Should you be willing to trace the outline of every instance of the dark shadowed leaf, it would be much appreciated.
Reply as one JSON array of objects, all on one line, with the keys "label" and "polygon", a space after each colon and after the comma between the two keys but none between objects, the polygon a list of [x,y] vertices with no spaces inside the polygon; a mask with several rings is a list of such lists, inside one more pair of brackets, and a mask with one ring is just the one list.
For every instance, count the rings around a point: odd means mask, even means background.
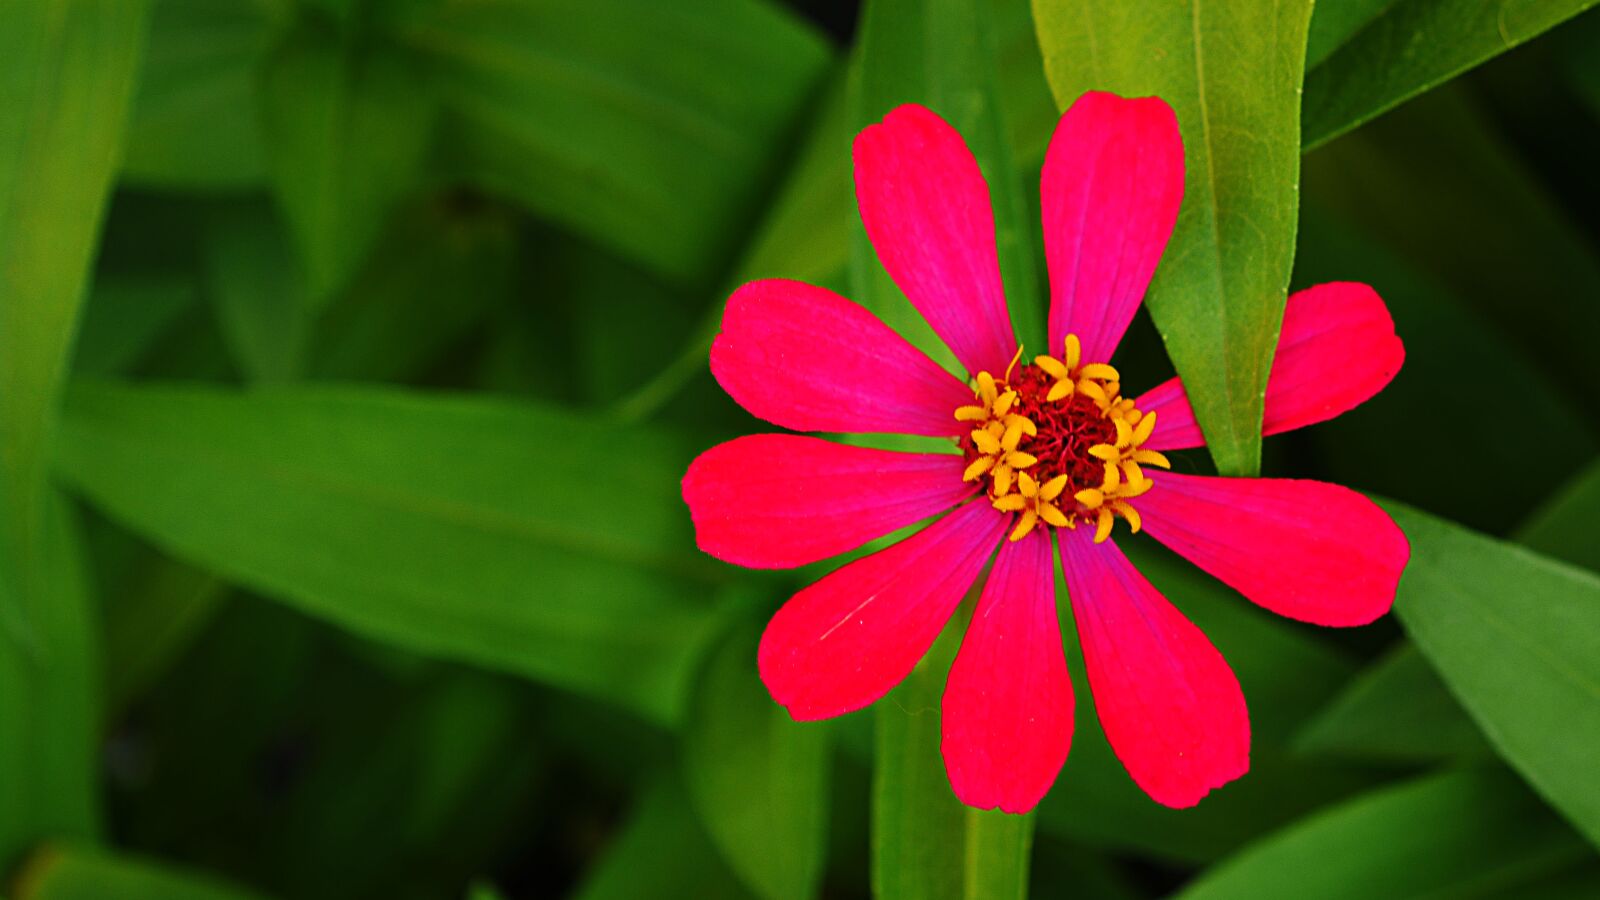
[{"label": "dark shadowed leaf", "polygon": [[348,35],[306,23],[280,45],[266,65],[260,100],[273,186],[304,264],[312,303],[323,303],[352,276],[381,234],[391,212],[416,183],[428,148],[435,116],[430,84],[421,77],[422,63],[407,50],[374,40],[360,43]]},{"label": "dark shadowed leaf", "polygon": [[1491,751],[1480,733],[1451,695],[1441,678],[1409,643],[1399,645],[1363,671],[1335,700],[1315,716],[1296,739],[1295,748],[1304,752],[1392,762],[1430,762],[1449,757],[1478,756]]},{"label": "dark shadowed leaf", "polygon": [[1518,532],[1520,542],[1548,556],[1600,573],[1600,523],[1600,461],[1586,468],[1553,495]]},{"label": "dark shadowed leaf", "polygon": [[261,895],[210,876],[139,858],[86,848],[69,847],[42,851],[28,862],[18,880],[15,891],[16,900],[100,900],[114,897],[122,900],[260,900]]},{"label": "dark shadowed leaf", "polygon": [[1520,44],[1593,5],[1596,0],[1487,0],[1394,0],[1306,76],[1304,108],[1304,144],[1314,147],[1494,56]]},{"label": "dark shadowed leaf", "polygon": [[239,369],[249,380],[260,383],[287,382],[297,377],[304,364],[310,304],[300,263],[274,210],[263,203],[233,205],[216,212],[209,223],[205,248],[208,293],[214,305],[217,322]]},{"label": "dark shadowed leaf", "polygon": [[494,0],[479,3],[427,4],[403,26],[406,40],[432,58],[449,116],[444,137],[445,169],[483,188],[502,193],[672,279],[699,284],[732,249],[760,187],[789,141],[788,131],[825,71],[831,53],[819,36],[774,5],[745,0],[703,0],[667,4],[644,0],[559,0],[535,4]]},{"label": "dark shadowed leaf", "polygon": [[694,897],[709,900],[736,900],[751,896],[720,857],[696,817],[684,788],[674,776],[661,776],[655,785],[643,792],[628,822],[613,838],[573,896],[577,900],[677,900],[690,885]]},{"label": "dark shadowed leaf", "polygon": [[1159,95],[1175,109],[1185,144],[1185,199],[1173,234],[1146,301],[1179,374],[1183,376],[1214,460],[1223,474],[1252,475],[1259,469],[1263,395],[1281,321],[1295,248],[1300,150],[1300,91],[1311,3],[1306,0],[1269,4],[1246,0],[1162,4],[1158,7],[1091,0],[1034,0],[1034,12],[1047,73],[1059,108],[1065,109],[1088,90],[1109,90],[1129,97]]}]

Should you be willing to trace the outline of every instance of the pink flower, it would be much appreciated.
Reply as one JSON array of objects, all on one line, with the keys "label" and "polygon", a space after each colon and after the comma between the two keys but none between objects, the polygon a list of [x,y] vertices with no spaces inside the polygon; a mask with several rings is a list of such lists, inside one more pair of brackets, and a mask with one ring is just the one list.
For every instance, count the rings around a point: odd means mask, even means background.
[{"label": "pink flower", "polygon": [[[790,568],[816,562],[934,516],[932,524],[896,544],[843,566],[796,594],[772,619],[759,646],[759,671],[772,696],[798,720],[824,719],[860,709],[885,695],[917,665],[990,560],[994,559],[942,699],[942,751],[954,792],[967,805],[1021,813],[1037,805],[1069,754],[1074,704],[1056,611],[1051,536],[1055,536],[1098,716],[1112,747],[1138,785],[1162,805],[1186,807],[1248,770],[1249,722],[1239,683],[1213,644],[1132,566],[1109,535],[1120,517],[1269,610],[1302,621],[1338,627],[1366,624],[1389,610],[1410,547],[1396,524],[1370,500],[1347,488],[1308,480],[1216,478],[1172,473],[1162,452],[1204,444],[1179,379],[1127,399],[1110,359],[1140,302],[1174,226],[1183,190],[1183,151],[1175,115],[1163,101],[1089,92],[1062,116],[1042,170],[1042,218],[1051,286],[1049,341],[1062,355],[1021,359],[1002,291],[988,187],[959,134],[925,107],[902,106],[854,140],[855,177],[862,219],[883,266],[973,377],[964,385],[861,307],[827,290],[792,281],[753,281],[732,295],[711,354],[711,368],[726,392],[754,415],[796,431],[896,433],[950,438],[960,453],[891,453],[787,434],[751,435],[716,446],[693,462],[682,484],[704,552],[753,568]],[[1405,354],[1383,301],[1366,285],[1334,282],[1291,296],[1265,398],[1265,435],[1330,419],[1378,393],[1398,371]]]}]

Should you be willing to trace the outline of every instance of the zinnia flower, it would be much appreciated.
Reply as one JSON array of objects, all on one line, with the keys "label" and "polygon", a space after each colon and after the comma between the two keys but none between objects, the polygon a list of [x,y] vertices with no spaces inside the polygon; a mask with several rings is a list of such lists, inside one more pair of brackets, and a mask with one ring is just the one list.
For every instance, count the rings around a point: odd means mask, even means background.
[{"label": "zinnia flower", "polygon": [[[857,304],[821,288],[781,279],[750,282],[732,295],[711,353],[712,372],[731,397],[756,416],[795,431],[889,433],[949,438],[959,453],[890,452],[786,434],[749,435],[712,448],[693,462],[682,484],[703,551],[750,568],[797,568],[936,516],[909,538],[836,569],[789,600],[767,626],[757,656],[761,676],[773,697],[798,721],[835,717],[879,700],[913,670],[990,561],[994,559],[942,697],[942,752],[955,794],[970,806],[1025,813],[1044,796],[1069,754],[1074,703],[1057,615],[1051,537],[1055,537],[1096,709],[1110,745],[1136,783],[1162,805],[1187,807],[1248,769],[1249,725],[1242,689],[1209,640],[1134,568],[1111,537],[1116,521],[1148,534],[1252,601],[1288,618],[1330,626],[1364,625],[1390,609],[1410,545],[1382,509],[1352,489],[1308,480],[1210,477],[1173,473],[1163,451],[1199,447],[1204,440],[1178,378],[1130,399],[1110,359],[1137,309],[1172,231],[1183,191],[1183,151],[1176,118],[1163,100],[1088,93],[1061,117],[1042,172],[1042,219],[1051,291],[1048,353],[1023,360],[1004,301],[987,183],[958,133],[927,108],[905,105],[857,135],[853,150],[860,215],[886,271],[971,375],[962,383]],[[1382,299],[1366,285],[1335,282],[1290,297],[1265,398],[1265,435],[1330,419],[1375,395],[1398,371],[1404,352]]]}]

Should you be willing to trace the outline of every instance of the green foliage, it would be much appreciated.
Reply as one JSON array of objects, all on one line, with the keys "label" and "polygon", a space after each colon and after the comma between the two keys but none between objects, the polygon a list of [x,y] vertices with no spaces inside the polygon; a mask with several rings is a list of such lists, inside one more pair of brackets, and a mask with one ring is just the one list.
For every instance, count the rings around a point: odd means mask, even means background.
[{"label": "green foliage", "polygon": [[1066,109],[1085,91],[1102,88],[1128,96],[1159,95],[1175,109],[1184,141],[1185,191],[1178,222],[1149,292],[1148,305],[1179,374],[1191,388],[1191,401],[1219,471],[1233,475],[1254,475],[1259,471],[1262,404],[1294,257],[1300,148],[1299,95],[1304,73],[1304,50],[1312,3],[1308,0],[1267,5],[1247,0],[1162,5],[1159,9],[1097,0],[1033,0],[1046,71],[1059,108]]},{"label": "green foliage", "polygon": [[[436,397],[377,389],[303,388],[234,393],[207,388],[83,385],[71,395],[63,425],[60,471],[104,510],[176,554],[375,639],[548,680],[630,707],[659,721],[676,721],[693,658],[716,616],[697,594],[722,575],[691,554],[674,494],[690,448],[669,432],[600,425],[563,412],[486,399]],[[596,482],[585,475],[609,470],[613,477]]]},{"label": "green foliage", "polygon": [[[663,898],[1440,896],[1593,897],[1600,888],[1600,541],[1600,387],[1591,358],[1599,311],[1600,22],[1590,0],[1376,0],[1135,4],[1050,0],[12,0],[0,10],[0,894],[14,898]],[[1413,546],[1394,615],[1364,629],[1324,630],[1275,617],[1141,536],[1118,538],[1137,565],[1220,649],[1244,686],[1252,724],[1251,772],[1186,811],[1157,806],[1129,780],[1099,726],[1070,613],[1060,610],[1077,707],[1071,758],[1037,812],[1021,817],[961,807],[939,758],[941,694],[970,603],[907,681],[871,709],[834,723],[796,723],[769,698],[756,666],[760,627],[782,599],[838,562],[777,574],[726,567],[698,551],[678,484],[691,458],[720,440],[769,428],[737,410],[708,374],[706,356],[728,292],[752,278],[800,278],[853,296],[945,363],[953,360],[881,270],[858,222],[851,138],[901,103],[926,103],[963,132],[990,185],[1007,293],[1020,339],[1039,347],[1047,310],[1037,199],[1039,167],[1062,107],[1090,88],[1162,96],[1178,111],[1189,166],[1181,222],[1120,362],[1135,393],[1167,375],[1167,350],[1186,380],[1222,471],[1338,481],[1383,497]],[[1389,389],[1339,420],[1261,444],[1257,425],[1286,289],[1335,280],[1371,282],[1389,305],[1408,358]],[[1174,455],[1179,471],[1207,472],[1206,450]],[[1578,16],[1481,72],[1456,76]]]},{"label": "green foliage", "polygon": [[1002,900],[1025,896],[1036,815],[1015,816],[997,810],[981,811],[963,806],[952,793],[938,750],[941,739],[939,701],[971,609],[959,612],[915,671],[877,707],[874,765],[872,843],[874,896],[896,900],[915,898],[952,898],[956,900]]},{"label": "green foliage", "polygon": [[[771,702],[754,671],[758,633],[752,622],[736,623],[710,650],[696,681],[684,732],[685,783],[709,834],[729,864],[759,896],[775,899],[814,896],[823,871],[827,818],[827,792],[831,745],[826,725],[793,722],[782,708]],[[733,597],[732,602],[748,605],[750,597]]]}]

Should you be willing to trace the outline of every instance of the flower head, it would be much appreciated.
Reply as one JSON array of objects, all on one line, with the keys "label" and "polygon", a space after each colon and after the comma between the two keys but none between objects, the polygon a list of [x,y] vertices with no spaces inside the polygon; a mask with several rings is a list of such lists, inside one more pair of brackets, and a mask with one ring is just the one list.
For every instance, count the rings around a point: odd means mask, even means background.
[{"label": "flower head", "polygon": [[[1175,223],[1183,182],[1182,146],[1174,114],[1164,101],[1091,93],[1080,98],[1059,122],[1043,170],[1041,200],[1051,291],[1047,351],[1024,360],[1004,304],[987,186],[959,134],[928,109],[904,106],[856,137],[856,187],[864,224],[886,270],[967,370],[966,383],[949,374],[863,308],[824,289],[787,280],[753,281],[731,296],[711,358],[713,373],[730,395],[756,416],[797,431],[898,433],[950,438],[954,453],[904,453],[841,445],[798,435],[755,435],[716,446],[694,461],[682,484],[702,550],[727,561],[757,568],[790,568],[828,558],[925,519],[932,523],[898,543],[843,566],[796,594],[773,618],[762,639],[758,663],[768,690],[797,720],[833,717],[872,704],[909,674],[993,559],[942,699],[942,750],[954,792],[970,806],[1030,810],[1051,786],[1069,751],[1074,703],[1056,611],[1054,557],[1060,557],[1098,715],[1113,749],[1136,782],[1161,804],[1187,807],[1248,769],[1249,722],[1238,680],[1212,644],[1130,564],[1116,544],[1116,523],[1146,533],[1268,610],[1303,621],[1335,626],[1364,625],[1389,610],[1410,547],[1392,520],[1368,499],[1343,487],[1305,480],[1216,478],[1173,473],[1164,451],[1200,447],[1204,440],[1178,378],[1131,397],[1110,358],[1140,303]],[[1290,297],[1266,394],[1265,435],[1330,419],[1376,394],[1399,370],[1404,352],[1382,300],[1366,285],[1335,282]]]}]

